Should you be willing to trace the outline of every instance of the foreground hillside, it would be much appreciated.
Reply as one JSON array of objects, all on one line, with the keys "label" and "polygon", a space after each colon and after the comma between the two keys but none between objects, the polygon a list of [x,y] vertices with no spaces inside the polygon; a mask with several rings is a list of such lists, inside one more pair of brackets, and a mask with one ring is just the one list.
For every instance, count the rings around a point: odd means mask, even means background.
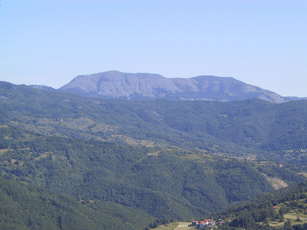
[{"label": "foreground hillside", "polygon": [[[5,179],[0,177],[0,213],[1,217],[0,224],[0,229],[26,229],[48,229],[52,230],[67,229],[78,229],[82,230],[87,229],[131,229],[131,230],[143,227],[150,221],[154,218],[142,212],[125,207],[106,202],[97,202],[93,203],[80,201],[63,194],[57,194],[41,187],[22,184],[15,181]],[[118,218],[122,215],[126,215],[129,219]],[[114,209],[116,210],[114,214]]]},{"label": "foreground hillside", "polygon": [[[211,211],[219,210],[234,202],[250,199],[264,192],[274,191],[268,180],[258,170],[255,164],[226,158],[215,157],[195,151],[188,151],[167,149],[124,146],[106,142],[96,141],[86,141],[78,139],[70,139],[59,137],[46,137],[37,135],[7,126],[2,126],[0,143],[1,151],[1,160],[0,164],[1,174],[7,178],[41,186],[54,191],[89,200],[109,201],[123,205],[141,209],[145,212],[157,218],[179,219],[199,217]],[[305,178],[285,169],[279,176],[289,184],[301,181]],[[278,174],[275,169],[271,167],[269,171]]]}]

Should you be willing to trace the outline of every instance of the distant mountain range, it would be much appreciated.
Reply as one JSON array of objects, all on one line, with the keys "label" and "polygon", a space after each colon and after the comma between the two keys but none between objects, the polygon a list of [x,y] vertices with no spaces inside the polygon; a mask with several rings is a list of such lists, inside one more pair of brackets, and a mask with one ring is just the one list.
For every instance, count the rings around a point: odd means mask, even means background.
[{"label": "distant mountain range", "polygon": [[[291,97],[283,97],[271,91],[250,85],[231,77],[200,76],[189,78],[166,78],[158,74],[140,73],[125,73],[117,71],[109,71],[88,75],[81,75],[76,77],[72,81],[58,89],[60,91],[68,92],[91,98],[112,98],[130,100],[149,100],[161,98],[174,101],[183,100],[191,100],[214,101],[224,102],[257,98],[275,103],[281,103],[289,101],[307,99],[307,98]],[[32,85],[32,87],[48,90],[56,90],[50,87],[39,85]]]}]

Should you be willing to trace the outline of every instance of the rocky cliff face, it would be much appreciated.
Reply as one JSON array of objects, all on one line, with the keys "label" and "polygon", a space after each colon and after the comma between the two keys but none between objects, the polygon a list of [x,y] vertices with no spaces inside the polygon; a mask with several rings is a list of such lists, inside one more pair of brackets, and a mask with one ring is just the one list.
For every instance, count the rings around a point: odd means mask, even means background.
[{"label": "rocky cliff face", "polygon": [[166,78],[158,74],[138,73],[124,73],[116,71],[111,71],[89,75],[84,75],[78,76],[69,83],[58,90],[80,94],[89,97],[116,98],[132,100],[138,100],[162,98],[170,100],[195,100],[218,101],[230,101],[257,98],[277,103],[281,103],[287,100],[273,92],[249,85],[230,77],[200,76],[186,79],[182,78]]}]

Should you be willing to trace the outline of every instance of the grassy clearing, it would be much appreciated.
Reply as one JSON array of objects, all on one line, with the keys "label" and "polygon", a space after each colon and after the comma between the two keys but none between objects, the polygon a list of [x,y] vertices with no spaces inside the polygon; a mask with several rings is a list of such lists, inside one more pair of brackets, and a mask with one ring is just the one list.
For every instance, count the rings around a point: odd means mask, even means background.
[{"label": "grassy clearing", "polygon": [[269,222],[269,225],[275,227],[279,227],[284,226],[285,222],[273,221]]},{"label": "grassy clearing", "polygon": [[[292,221],[291,222],[291,225],[300,224],[302,224],[307,223],[307,218],[306,220],[307,215],[303,215],[294,213],[287,213],[289,214],[284,214],[285,221],[284,222],[274,221],[269,222],[269,225],[272,226],[279,227],[284,226],[285,222],[288,220]],[[297,216],[300,216],[300,219],[303,221],[297,221]]]},{"label": "grassy clearing", "polygon": [[167,225],[161,225],[156,228],[156,229],[163,230],[175,230],[178,225],[178,223],[174,222],[172,223],[171,223]]},{"label": "grassy clearing", "polygon": [[[280,220],[271,221],[269,222],[270,226],[273,226],[278,227],[283,226],[286,221],[289,220],[291,221],[291,225],[299,224],[303,224],[307,223],[307,214],[304,214],[304,211],[301,209],[295,208],[297,209],[293,209],[288,213],[284,214],[284,221],[282,222],[278,221]],[[277,214],[281,206],[284,206],[284,204],[278,204],[279,208],[277,209],[276,210]],[[302,203],[303,203],[305,199],[300,199],[299,202]],[[297,217],[301,218],[300,219],[300,221],[297,221]],[[285,202],[285,204],[288,204],[288,202]]]},{"label": "grassy clearing", "polygon": [[[298,223],[302,224],[307,223],[307,215],[305,215],[302,213],[296,212],[298,213],[293,212],[295,213],[288,213],[284,215],[285,220],[286,219],[293,220]],[[302,222],[296,221],[297,220],[297,216],[299,216],[301,221]]]},{"label": "grassy clearing", "polygon": [[191,225],[191,222],[174,222],[172,223],[171,223],[167,225],[162,225],[157,227],[156,229],[163,230],[189,230],[196,229],[195,225],[194,227],[188,225]]},{"label": "grassy clearing", "polygon": [[11,149],[0,149],[0,154],[3,154],[10,150]]},{"label": "grassy clearing", "polygon": [[307,173],[305,172],[300,172],[302,173],[297,173],[302,175],[306,177],[307,177]]}]

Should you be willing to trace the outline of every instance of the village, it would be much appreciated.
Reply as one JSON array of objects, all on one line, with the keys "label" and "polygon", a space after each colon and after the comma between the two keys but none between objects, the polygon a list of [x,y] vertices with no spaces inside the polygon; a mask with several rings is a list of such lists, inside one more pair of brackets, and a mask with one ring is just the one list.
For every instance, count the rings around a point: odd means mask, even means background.
[{"label": "village", "polygon": [[192,221],[192,226],[196,226],[201,229],[205,228],[207,226],[211,226],[222,225],[224,223],[222,219],[217,220],[219,221],[215,221],[212,219],[206,219],[203,221],[199,221],[199,222],[195,220]]},{"label": "village", "polygon": [[220,219],[216,221],[212,219],[205,219],[199,221],[195,220],[188,222],[189,221],[181,222],[173,222],[163,225],[161,225],[154,229],[165,230],[182,230],[201,229],[217,229],[220,225],[224,224],[224,220]]}]

